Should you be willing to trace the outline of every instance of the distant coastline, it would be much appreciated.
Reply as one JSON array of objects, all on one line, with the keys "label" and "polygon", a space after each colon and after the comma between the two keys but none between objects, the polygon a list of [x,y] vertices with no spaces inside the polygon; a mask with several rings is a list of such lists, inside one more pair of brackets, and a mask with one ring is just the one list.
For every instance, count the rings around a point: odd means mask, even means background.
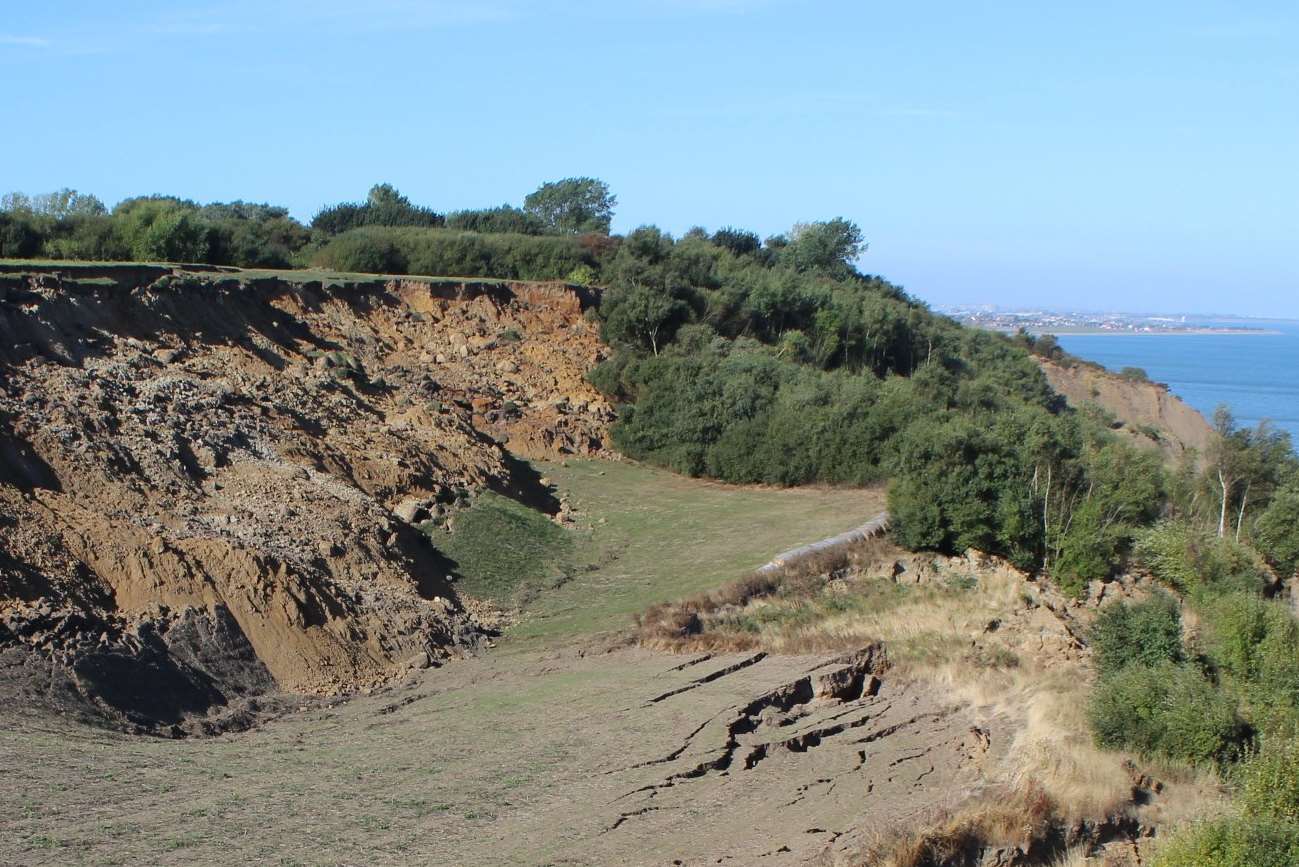
[{"label": "distant coastline", "polygon": [[[1206,336],[1210,335],[1227,336],[1283,336],[1284,332],[1275,329],[1247,328],[1238,329],[1220,328],[1199,328],[1156,330],[1128,330],[1072,328],[1060,328],[1056,329],[1026,329],[1034,335],[1045,334],[1079,336],[1152,336]],[[1015,331],[1006,329],[991,329],[1011,333]]]},{"label": "distant coastline", "polygon": [[1212,318],[1201,315],[1182,314],[1160,315],[1115,312],[1097,313],[1042,309],[1032,310],[1003,310],[994,306],[945,308],[939,311],[964,324],[986,330],[1010,334],[1022,331],[1035,336],[1048,335],[1160,336],[1175,335],[1220,335],[1280,336],[1285,334],[1281,320],[1267,320],[1235,315]]}]

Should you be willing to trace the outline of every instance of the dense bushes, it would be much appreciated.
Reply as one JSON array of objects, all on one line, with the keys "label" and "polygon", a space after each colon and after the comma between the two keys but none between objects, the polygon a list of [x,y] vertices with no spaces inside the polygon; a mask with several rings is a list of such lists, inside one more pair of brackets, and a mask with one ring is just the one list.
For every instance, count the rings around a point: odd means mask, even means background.
[{"label": "dense bushes", "polygon": [[1299,738],[1291,733],[1287,736],[1277,736],[1265,738],[1261,749],[1242,765],[1237,775],[1240,787],[1240,803],[1245,814],[1257,819],[1268,819],[1299,824]]},{"label": "dense bushes", "polygon": [[1139,604],[1117,603],[1106,608],[1097,619],[1091,635],[1095,663],[1101,676],[1090,701],[1089,718],[1098,745],[1113,749],[1127,749],[1147,755],[1194,763],[1229,760],[1241,752],[1250,730],[1237,714],[1237,701],[1214,685],[1196,666],[1184,661],[1179,603],[1165,594],[1157,594]]},{"label": "dense bushes", "polygon": [[1234,776],[1239,784],[1239,813],[1194,826],[1174,836],[1157,854],[1153,862],[1156,867],[1270,867],[1299,864],[1299,739],[1292,734],[1284,737],[1267,738],[1258,752],[1242,764]]},{"label": "dense bushes", "polygon": [[506,204],[496,208],[458,211],[447,215],[445,227],[456,230],[483,233],[494,233],[540,235],[548,233],[548,227],[538,216]]},{"label": "dense bushes", "polygon": [[1220,671],[1226,685],[1238,698],[1249,717],[1258,727],[1271,732],[1283,731],[1299,723],[1299,627],[1287,605],[1246,592],[1237,591],[1201,600],[1198,605],[1206,626],[1205,651]]},{"label": "dense bushes", "polygon": [[414,205],[390,184],[378,184],[371,188],[366,201],[361,203],[344,203],[324,208],[316,214],[311,223],[312,228],[331,235],[366,226],[409,227],[435,227],[443,225],[444,217],[431,209]]},{"label": "dense bushes", "polygon": [[1260,550],[1274,567],[1285,577],[1294,576],[1299,568],[1299,491],[1299,479],[1294,479],[1281,487],[1258,519],[1254,531],[1254,539]]},{"label": "dense bushes", "polygon": [[347,232],[332,240],[313,255],[311,262],[313,266],[344,272],[387,274],[408,274],[407,257],[390,232],[371,229],[358,229]]},{"label": "dense bushes", "polygon": [[730,227],[711,236],[695,229],[679,241],[652,227],[637,229],[601,265],[608,288],[600,309],[604,337],[619,351],[592,374],[592,381],[625,405],[613,439],[625,453],[687,472],[738,482],[855,483],[891,477],[890,507],[896,537],[906,546],[952,552],[974,547],[1007,555],[1021,566],[1047,569],[1073,591],[1110,574],[1128,554],[1135,529],[1158,513],[1165,485],[1159,461],[1117,442],[1101,426],[1063,408],[1021,342],[966,328],[930,312],[887,281],[857,273],[853,261],[864,245],[857,227],[842,219],[803,225],[762,245],[754,234]]},{"label": "dense bushes", "polygon": [[1140,533],[1135,541],[1135,551],[1140,562],[1165,584],[1184,593],[1238,589],[1258,592],[1266,580],[1260,570],[1257,558],[1248,548],[1227,538],[1216,537],[1210,529],[1182,520],[1161,522]]},{"label": "dense bushes", "polygon": [[968,548],[1005,553],[1021,567],[1033,568],[1041,561],[1042,537],[1038,503],[1027,480],[1032,474],[1032,456],[1021,447],[1033,420],[1026,414],[1006,412],[970,416],[951,414],[936,421],[922,418],[908,428],[900,446],[899,473],[890,494],[890,508],[896,525],[894,536],[907,548],[962,551]]},{"label": "dense bushes", "polygon": [[1095,687],[1088,716],[1098,745],[1112,749],[1128,749],[1142,754],[1192,763],[1222,762],[1238,755],[1247,739],[1248,729],[1237,716],[1235,702],[1218,690],[1191,666],[1164,662],[1154,666],[1131,664],[1103,678]]},{"label": "dense bushes", "polygon": [[556,280],[565,278],[581,265],[590,264],[590,256],[577,239],[565,237],[467,233],[445,230],[396,229],[380,227],[368,227],[352,230],[332,239],[314,252],[310,261],[313,266],[343,271],[538,280]]},{"label": "dense bushes", "polygon": [[[416,205],[389,184],[374,185],[364,202],[347,202],[322,208],[307,228],[278,206],[241,202],[206,204],[168,196],[145,196],[123,200],[110,213],[98,199],[69,190],[33,197],[11,192],[0,200],[0,258],[177,261],[249,267],[286,268],[313,262],[349,271],[560,280],[574,275],[591,284],[597,282],[601,256],[617,247],[617,241],[601,236],[572,236],[581,231],[607,232],[615,199],[599,180],[571,179],[546,185],[528,198],[535,206],[526,211],[509,206],[456,212],[449,219],[430,208]],[[437,233],[445,223],[458,232]]]},{"label": "dense bushes", "polygon": [[1170,595],[1159,593],[1142,602],[1134,604],[1119,603],[1108,606],[1100,613],[1092,630],[1091,642],[1098,671],[1103,675],[1113,674],[1132,664],[1154,667],[1166,662],[1178,663],[1183,657],[1180,605]]},{"label": "dense bushes", "polygon": [[1232,817],[1204,823],[1178,835],[1162,848],[1152,862],[1153,867],[1292,867],[1299,862],[1299,833],[1294,825],[1270,820],[1253,820]]},{"label": "dense bushes", "polygon": [[[173,261],[256,267],[287,267],[309,239],[309,232],[281,207],[240,202],[199,205],[191,201],[161,196],[140,197],[124,200],[109,213],[69,190],[58,201],[72,201],[71,205],[31,202],[0,214],[0,256],[26,258],[42,255],[54,259]],[[17,227],[14,244],[6,241],[6,227]]]}]

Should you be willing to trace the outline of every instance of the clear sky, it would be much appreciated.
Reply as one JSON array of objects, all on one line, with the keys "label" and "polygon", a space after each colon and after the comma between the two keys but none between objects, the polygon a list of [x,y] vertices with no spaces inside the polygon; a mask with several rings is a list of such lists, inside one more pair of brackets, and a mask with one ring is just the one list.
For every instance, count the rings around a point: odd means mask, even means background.
[{"label": "clear sky", "polygon": [[112,203],[127,195],[161,191],[205,201],[242,198],[283,204],[305,219],[323,204],[362,197],[374,182],[390,181],[417,202],[443,210],[517,202],[543,180],[590,174],[608,181],[620,199],[616,231],[651,222],[671,231],[735,224],[771,235],[798,221],[846,216],[860,223],[871,245],[862,269],[885,275],[932,304],[965,303],[1299,316],[1299,5],[1291,0],[1065,2],[794,2],[790,0],[213,0],[201,3],[154,0],[0,0],[0,93],[4,93],[0,188],[37,193],[69,185]]}]

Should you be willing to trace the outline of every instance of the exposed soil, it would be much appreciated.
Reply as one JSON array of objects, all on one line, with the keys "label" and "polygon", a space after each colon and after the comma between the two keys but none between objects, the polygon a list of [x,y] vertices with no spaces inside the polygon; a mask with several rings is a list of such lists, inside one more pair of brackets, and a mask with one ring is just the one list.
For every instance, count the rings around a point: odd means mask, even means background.
[{"label": "exposed soil", "polygon": [[[88,267],[0,278],[0,698],[44,699],[64,711],[75,706],[125,724],[167,728],[231,709],[236,700],[268,690],[327,694],[364,688],[473,649],[484,633],[448,582],[455,569],[412,524],[447,515],[482,489],[493,489],[553,513],[561,505],[519,456],[600,454],[612,411],[582,376],[605,350],[581,314],[589,298],[561,285],[324,279],[128,266]],[[175,697],[163,707],[152,696],[161,691]]]},{"label": "exposed soil", "polygon": [[214,864],[262,862],[298,864],[797,864],[845,858],[861,839],[982,791],[983,769],[998,761],[1010,744],[1010,731],[992,731],[939,694],[892,677],[882,648],[870,647],[840,658],[733,655],[674,657],[638,650],[494,654],[414,675],[396,688],[333,706],[307,707],[251,731],[177,742],[79,730],[47,717],[6,713],[0,733],[0,756],[24,755],[25,761],[10,767],[0,806],[9,820],[0,861],[18,864],[127,863]]},{"label": "exposed soil", "polygon": [[1128,380],[1105,370],[1082,364],[1067,367],[1037,358],[1053,389],[1065,397],[1069,404],[1077,408],[1095,404],[1114,416],[1119,425],[1117,432],[1138,446],[1160,450],[1168,459],[1177,460],[1192,449],[1203,456],[1213,432],[1201,414],[1157,383]]}]

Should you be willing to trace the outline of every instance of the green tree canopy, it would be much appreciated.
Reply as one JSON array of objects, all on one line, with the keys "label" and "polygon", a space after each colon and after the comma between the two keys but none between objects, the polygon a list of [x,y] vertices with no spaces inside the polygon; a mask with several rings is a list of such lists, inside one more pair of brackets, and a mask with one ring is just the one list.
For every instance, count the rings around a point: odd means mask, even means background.
[{"label": "green tree canopy", "polygon": [[545,183],[525,199],[524,210],[538,218],[549,229],[560,233],[571,234],[594,233],[609,234],[617,201],[606,183],[594,178],[580,177]]}]

